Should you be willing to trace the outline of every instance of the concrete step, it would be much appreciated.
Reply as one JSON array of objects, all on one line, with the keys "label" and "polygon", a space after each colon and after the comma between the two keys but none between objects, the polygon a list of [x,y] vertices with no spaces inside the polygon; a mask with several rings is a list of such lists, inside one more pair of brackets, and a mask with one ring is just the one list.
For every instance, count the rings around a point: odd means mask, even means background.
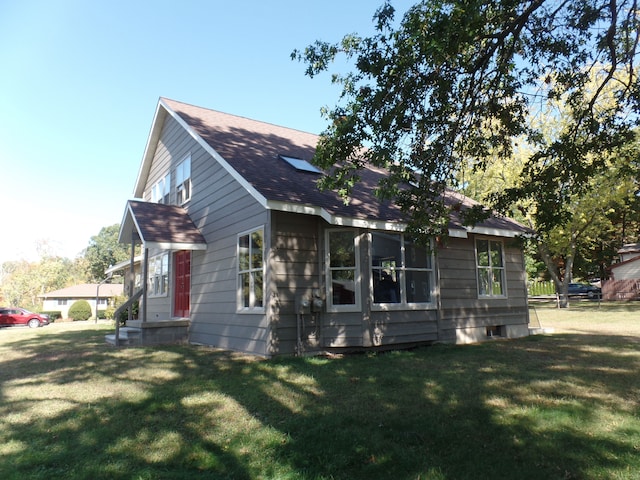
[{"label": "concrete step", "polygon": [[[130,345],[141,345],[141,329],[133,327],[121,327],[119,330],[119,345],[123,346]],[[115,333],[105,335],[105,341],[109,344],[114,345],[116,344]]]}]

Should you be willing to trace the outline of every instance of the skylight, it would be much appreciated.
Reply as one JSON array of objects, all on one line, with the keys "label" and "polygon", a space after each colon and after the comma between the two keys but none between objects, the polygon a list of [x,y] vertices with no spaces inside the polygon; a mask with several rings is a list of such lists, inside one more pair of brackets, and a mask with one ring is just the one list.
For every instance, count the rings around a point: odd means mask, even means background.
[{"label": "skylight", "polygon": [[307,161],[302,159],[281,155],[278,156],[283,160],[298,171],[305,172],[322,174],[322,171]]}]

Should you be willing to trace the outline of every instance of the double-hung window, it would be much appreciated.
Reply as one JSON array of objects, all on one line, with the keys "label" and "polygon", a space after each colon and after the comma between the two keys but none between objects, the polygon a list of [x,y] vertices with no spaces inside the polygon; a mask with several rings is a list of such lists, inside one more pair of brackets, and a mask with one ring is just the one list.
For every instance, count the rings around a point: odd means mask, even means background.
[{"label": "double-hung window", "polygon": [[176,168],[176,201],[177,205],[181,205],[187,202],[191,197],[191,157],[189,154]]},{"label": "double-hung window", "polygon": [[168,290],[168,269],[169,257],[168,253],[164,253],[150,258],[148,268],[148,278],[149,284],[148,292],[150,296],[162,296],[167,294]]},{"label": "double-hung window", "polygon": [[330,230],[326,232],[327,278],[327,306],[330,311],[360,311],[360,290],[359,249],[357,232],[353,230],[343,229],[341,230]]},{"label": "double-hung window", "polygon": [[505,281],[505,267],[503,251],[503,247],[502,242],[485,239],[476,239],[476,254],[478,289],[478,295],[481,297],[502,297],[506,296]]},{"label": "double-hung window", "polygon": [[155,184],[152,186],[151,197],[151,202],[158,203],[169,204],[171,176],[168,174],[161,179]]},{"label": "double-hung window", "polygon": [[434,283],[434,273],[432,255],[428,248],[418,244],[402,234],[377,232],[371,232],[371,274],[373,282],[373,304],[399,304],[403,305],[426,304],[432,304],[432,294]]},{"label": "double-hung window", "polygon": [[248,311],[253,310],[263,311],[264,307],[264,252],[263,229],[258,229],[242,235],[238,236],[238,301],[239,309]]}]

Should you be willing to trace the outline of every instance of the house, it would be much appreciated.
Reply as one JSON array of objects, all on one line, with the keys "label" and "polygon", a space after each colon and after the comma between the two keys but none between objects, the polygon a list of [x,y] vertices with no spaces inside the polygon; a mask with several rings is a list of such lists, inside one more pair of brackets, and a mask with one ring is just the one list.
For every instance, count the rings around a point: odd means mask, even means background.
[{"label": "house", "polygon": [[607,300],[623,300],[640,299],[640,243],[634,243],[632,244],[626,244],[618,250],[619,262],[614,264],[610,267],[611,275],[611,279],[604,282],[602,286],[603,298]]},{"label": "house", "polygon": [[43,301],[43,311],[48,312],[60,311],[62,318],[68,318],[68,311],[72,304],[79,300],[86,300],[91,307],[93,317],[95,318],[96,314],[96,304],[99,311],[104,310],[109,306],[113,306],[115,297],[123,295],[123,284],[81,284],[49,292],[39,296]]},{"label": "house", "polygon": [[[426,248],[416,244],[404,232],[401,212],[395,205],[378,201],[373,192],[384,171],[366,167],[348,205],[336,193],[315,188],[321,172],[310,163],[318,140],[317,135],[160,98],[135,184],[135,199],[127,202],[118,241],[142,248],[142,290],[140,294],[140,320],[128,323],[127,334],[134,330],[143,343],[180,340],[269,357],[284,354],[399,347],[432,342],[473,342],[497,336],[513,338],[528,335],[528,305],[523,253],[515,239],[527,229],[509,218],[493,217],[472,228],[463,226],[458,218],[452,218],[447,244]],[[452,192],[449,199],[464,207],[474,202]]]}]

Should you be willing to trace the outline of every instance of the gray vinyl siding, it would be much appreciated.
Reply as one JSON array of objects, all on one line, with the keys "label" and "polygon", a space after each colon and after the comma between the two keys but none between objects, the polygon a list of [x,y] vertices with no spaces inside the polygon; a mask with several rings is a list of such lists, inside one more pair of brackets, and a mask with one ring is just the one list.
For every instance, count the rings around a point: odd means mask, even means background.
[{"label": "gray vinyl siding", "polygon": [[[273,229],[270,267],[272,271],[270,289],[273,293],[270,311],[273,331],[272,354],[295,352],[297,339],[299,332],[306,351],[339,348],[359,348],[436,341],[438,333],[436,309],[423,310],[371,311],[370,273],[367,231],[360,231],[361,300],[362,310],[358,312],[328,312],[325,305],[321,312],[303,315],[299,326],[296,308],[296,299],[304,295],[311,295],[314,290],[319,290],[324,295],[326,282],[324,262],[325,248],[325,232],[327,228],[336,229],[317,217],[273,211],[272,218]],[[309,332],[316,333],[315,342],[309,339]]]},{"label": "gray vinyl siding", "polygon": [[[186,155],[192,153],[192,165],[194,160],[194,153],[201,156],[205,153],[190,135],[172,118],[167,116],[160,138],[157,144],[149,173],[144,189],[143,200],[151,201],[151,190],[153,185],[170,173],[171,177],[171,186],[170,203],[175,203],[175,170],[177,165],[183,161]],[[172,307],[173,289],[173,255],[169,251],[169,277],[167,294],[155,297],[151,296],[147,298],[147,320],[167,320],[172,318],[173,311]],[[149,252],[149,259],[162,252],[154,250]]]},{"label": "gray vinyl siding", "polygon": [[[171,203],[176,201],[175,167],[191,154],[191,199],[184,205],[189,215],[204,236],[207,243],[207,250],[191,252],[191,323],[189,337],[191,342],[266,356],[270,329],[265,314],[246,314],[237,312],[237,234],[258,228],[264,228],[267,236],[268,212],[205,150],[172,118],[168,115],[157,146],[144,193],[145,200],[150,200],[151,187],[167,174],[171,172]],[[167,297],[151,297],[148,302],[149,319],[169,319],[172,313],[172,288],[173,258],[170,254],[169,265],[169,291]]]},{"label": "gray vinyl siding", "polygon": [[475,238],[471,235],[469,239],[450,238],[445,248],[438,250],[440,298],[440,329],[439,336],[441,341],[455,341],[457,329],[498,325],[522,325],[528,322],[526,287],[526,274],[524,268],[523,256],[519,248],[508,239],[504,240],[506,276],[506,296],[498,298],[483,298],[478,296],[476,272],[475,245]]},{"label": "gray vinyl siding", "polygon": [[[192,343],[202,344],[264,356],[268,354],[268,346],[270,331],[266,313],[248,313],[238,312],[237,297],[238,286],[237,269],[237,243],[239,234],[259,228],[264,229],[265,249],[265,259],[269,250],[268,212],[209,155],[196,162],[192,155],[192,175],[193,197],[188,206],[189,215],[206,239],[207,251],[193,251],[191,285],[191,316],[190,339]],[[265,294],[265,304],[269,296]]]},{"label": "gray vinyl siding", "polygon": [[[323,236],[321,232],[320,218],[312,216],[280,212],[272,212],[272,246],[269,257],[269,265],[271,272],[269,289],[272,293],[270,306],[272,330],[271,349],[272,354],[295,352],[298,333],[296,306],[296,299],[302,296],[311,296],[314,290],[322,291],[321,254],[321,244]],[[311,315],[305,316],[301,336],[307,338],[320,318],[321,314],[314,314],[313,319]],[[306,348],[313,347],[307,343]]]},{"label": "gray vinyl siding", "polygon": [[151,187],[164,177],[167,173],[171,173],[171,190],[170,203],[175,203],[176,198],[175,183],[176,179],[175,172],[176,166],[181,163],[188,154],[192,153],[192,179],[194,178],[193,171],[194,154],[205,155],[204,151],[186,131],[172,118],[168,116],[163,127],[160,139],[156,146],[156,149],[144,190],[144,200],[149,201],[151,198]]}]

